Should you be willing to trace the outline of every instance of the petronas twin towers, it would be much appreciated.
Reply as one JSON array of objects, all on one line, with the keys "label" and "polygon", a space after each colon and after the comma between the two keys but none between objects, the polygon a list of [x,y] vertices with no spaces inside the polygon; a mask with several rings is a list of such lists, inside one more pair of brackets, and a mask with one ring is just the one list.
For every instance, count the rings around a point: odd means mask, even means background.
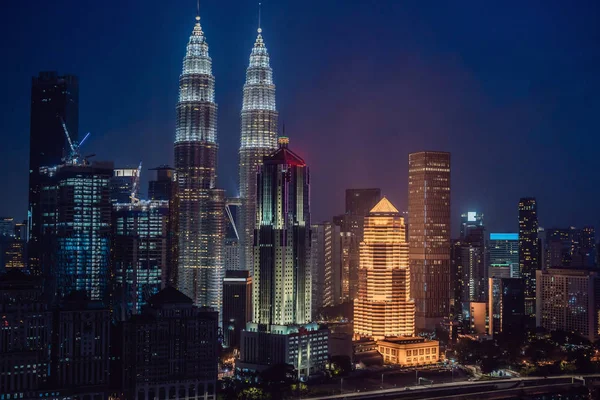
[{"label": "petronas twin towers", "polygon": [[[208,53],[208,45],[198,17],[189,41],[179,82],[175,146],[176,192],[173,203],[173,224],[177,239],[174,246],[176,267],[174,279],[178,288],[194,300],[195,305],[212,307],[220,312],[222,303],[222,283],[225,271],[223,252],[225,232],[225,192],[216,186],[217,144],[217,107],[214,97],[215,78],[212,74],[212,61]],[[275,90],[268,54],[259,27],[257,38],[251,53],[243,93],[243,105],[241,113],[241,141],[239,153],[239,193],[242,205],[239,223],[242,268],[253,270],[253,239],[256,222],[256,174],[263,157],[270,154],[277,149],[278,115],[275,102]]]}]

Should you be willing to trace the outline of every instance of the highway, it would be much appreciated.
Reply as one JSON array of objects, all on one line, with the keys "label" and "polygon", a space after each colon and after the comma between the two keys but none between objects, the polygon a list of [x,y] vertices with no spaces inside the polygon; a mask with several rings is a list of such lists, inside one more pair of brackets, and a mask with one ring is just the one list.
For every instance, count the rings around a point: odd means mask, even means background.
[{"label": "highway", "polygon": [[523,391],[534,392],[544,390],[545,392],[579,386],[584,386],[584,378],[600,378],[600,375],[570,375],[566,376],[546,377],[532,377],[477,381],[468,381],[415,386],[409,386],[402,388],[385,389],[366,392],[349,392],[337,395],[308,398],[312,399],[344,399],[348,400],[355,399],[446,399],[456,396],[463,398],[467,395],[472,398],[480,398],[497,399],[509,397],[514,394],[516,396]]}]

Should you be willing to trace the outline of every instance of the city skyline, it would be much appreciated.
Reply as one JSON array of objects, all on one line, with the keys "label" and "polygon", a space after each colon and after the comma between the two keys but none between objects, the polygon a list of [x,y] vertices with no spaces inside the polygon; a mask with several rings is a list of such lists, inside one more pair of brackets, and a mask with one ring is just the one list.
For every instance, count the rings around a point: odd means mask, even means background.
[{"label": "city skyline", "polygon": [[[569,76],[585,75],[596,60],[578,54],[594,44],[586,41],[595,34],[593,5],[574,12],[552,2],[542,10],[532,5],[494,10],[482,15],[479,6],[472,5],[462,17],[454,10],[452,23],[439,20],[445,11],[417,10],[411,5],[357,3],[355,8],[341,9],[336,1],[321,5],[321,13],[314,12],[315,4],[263,4],[263,24],[277,83],[280,117],[299,152],[318,174],[313,184],[314,221],[325,220],[343,210],[344,189],[351,187],[378,187],[402,210],[406,209],[407,154],[412,150],[450,150],[455,161],[452,215],[453,238],[461,211],[469,209],[485,213],[490,231],[516,231],[517,217],[513,204],[522,196],[535,196],[539,203],[540,224],[545,227],[597,225],[600,217],[592,202],[596,188],[585,183],[593,179],[594,122],[588,115],[596,103],[589,93],[598,81],[593,76],[589,89],[571,84]],[[48,6],[10,5],[14,21],[25,18],[30,24],[4,26],[17,41],[7,55],[23,61],[27,67],[4,66],[5,75],[12,77],[0,102],[5,105],[1,132],[9,140],[11,152],[2,153],[0,169],[11,172],[6,178],[16,194],[7,198],[1,212],[21,220],[25,215],[27,168],[28,95],[31,77],[43,70],[56,70],[61,74],[75,74],[80,80],[80,128],[93,131],[85,147],[102,159],[114,160],[116,166],[135,165],[141,157],[148,167],[173,162],[171,153],[162,149],[171,142],[175,116],[168,112],[176,105],[176,84],[184,51],[181,45],[189,36],[189,22],[195,11],[195,3],[167,8],[155,2],[131,4],[109,12],[97,5],[83,6],[64,0],[65,17]],[[204,27],[214,44],[212,51],[220,112],[219,185],[235,196],[237,175],[236,156],[239,145],[239,112],[247,53],[256,38],[257,4],[240,1],[232,14],[207,1],[201,5]],[[72,46],[59,45],[74,28],[83,29],[87,47],[76,37]],[[342,173],[332,186],[328,181],[330,163],[346,171],[357,165],[356,174]],[[355,48],[369,49],[371,62],[356,60],[346,68]],[[544,137],[551,141],[532,160],[524,148],[536,145]],[[372,97],[372,101],[358,100],[350,109],[346,99],[359,90]],[[515,31],[529,30],[531,38],[512,49]],[[511,17],[513,25],[497,32],[487,29],[504,17]],[[520,67],[496,62],[498,54],[520,58]],[[383,65],[376,59],[397,42],[398,48]],[[61,24],[57,32],[47,30],[49,20],[59,22],[64,18],[74,23]],[[478,20],[460,28],[455,19],[479,16]],[[490,52],[479,52],[480,41],[493,39]],[[361,35],[353,36],[352,45],[342,39],[359,26]],[[107,28],[114,19],[128,22],[107,33]],[[367,143],[357,132],[368,131],[373,140]],[[558,199],[553,194],[556,187],[567,188]],[[577,200],[580,206],[574,211],[565,207]],[[327,27],[325,21],[335,12],[337,18]],[[94,24],[82,23],[89,15],[94,15]],[[154,81],[150,89],[140,85],[149,79]],[[330,145],[340,145],[340,151],[328,152]],[[144,193],[148,172],[143,171]],[[355,82],[348,88],[343,87],[346,80]],[[399,178],[389,185],[391,173]],[[152,23],[152,32],[141,27]],[[407,103],[407,96],[413,96],[414,104]],[[443,115],[435,118],[430,108]],[[570,179],[576,170],[580,179]],[[545,94],[556,95],[546,102]],[[101,51],[108,55],[99,62]],[[135,42],[137,51],[128,51]],[[571,132],[580,133],[571,141]],[[451,93],[461,93],[457,101]],[[326,47],[337,49],[327,54]],[[391,96],[394,89],[400,97]]]}]

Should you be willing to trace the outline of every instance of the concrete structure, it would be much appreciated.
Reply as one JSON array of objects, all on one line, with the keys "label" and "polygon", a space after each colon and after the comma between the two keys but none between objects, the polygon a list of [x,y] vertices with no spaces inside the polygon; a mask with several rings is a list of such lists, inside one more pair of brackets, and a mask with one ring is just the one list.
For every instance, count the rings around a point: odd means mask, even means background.
[{"label": "concrete structure", "polygon": [[451,275],[450,268],[450,154],[445,152],[428,151],[409,154],[409,175],[408,184],[409,214],[410,222],[409,226],[411,297],[415,299],[416,311],[416,328],[421,329],[432,330],[450,314],[450,279]]},{"label": "concrete structure", "polygon": [[434,364],[440,361],[439,342],[418,337],[390,337],[377,341],[377,348],[383,357],[384,363],[389,364],[394,364],[404,366],[420,366]]},{"label": "concrete structure", "polygon": [[145,400],[160,399],[192,399],[215,400],[216,394],[218,358],[217,353],[218,345],[217,331],[218,318],[217,313],[194,306],[191,299],[172,287],[168,287],[150,298],[142,314],[133,316],[131,320],[124,323],[121,340],[123,348],[122,357],[123,379],[122,386],[126,398]]},{"label": "concrete structure", "polygon": [[487,319],[487,302],[464,302],[463,305],[463,320],[468,323],[470,333],[479,334],[486,334],[488,330],[487,327],[488,326]]},{"label": "concrete structure", "polygon": [[385,197],[372,208],[365,218],[364,227],[364,240],[361,244],[360,251],[359,289],[357,298],[354,302],[354,334],[359,337],[371,337],[377,340],[389,336],[413,336],[415,331],[415,303],[410,297],[410,275],[408,261],[408,245],[406,241],[404,221],[397,209]]},{"label": "concrete structure", "polygon": [[600,277],[597,271],[585,269],[550,269],[543,271],[537,270],[537,310],[536,319],[537,325],[551,331],[556,330],[573,331],[593,342],[599,338],[600,292]]}]

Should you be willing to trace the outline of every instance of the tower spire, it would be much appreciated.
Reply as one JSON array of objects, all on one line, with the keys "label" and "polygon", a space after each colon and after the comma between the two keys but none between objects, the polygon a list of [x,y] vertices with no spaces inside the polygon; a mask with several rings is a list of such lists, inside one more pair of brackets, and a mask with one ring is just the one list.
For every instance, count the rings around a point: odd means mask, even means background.
[{"label": "tower spire", "polygon": [[260,1],[258,4],[258,30],[257,28],[258,33],[260,33],[262,32],[261,25],[261,7],[262,3]]}]

